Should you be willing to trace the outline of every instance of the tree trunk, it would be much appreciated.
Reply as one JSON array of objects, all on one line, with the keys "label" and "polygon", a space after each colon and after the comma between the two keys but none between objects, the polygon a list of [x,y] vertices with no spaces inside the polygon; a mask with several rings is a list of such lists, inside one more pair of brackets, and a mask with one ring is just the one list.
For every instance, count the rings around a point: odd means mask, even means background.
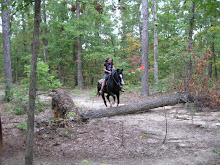
[{"label": "tree trunk", "polygon": [[216,56],[214,52],[213,51],[214,54],[213,55],[214,69],[214,76],[217,81],[218,78],[217,68],[216,61]]},{"label": "tree trunk", "polygon": [[[81,55],[82,51],[81,36],[79,36],[77,37],[78,51],[78,61],[77,59],[78,63],[77,61],[78,67],[77,66],[78,70],[77,78],[78,84],[77,82],[79,89],[83,89],[83,82],[82,77],[83,79],[82,72],[82,59]],[[80,8],[79,1],[77,0],[76,2],[77,12],[77,16],[79,22],[80,19]]]},{"label": "tree trunk", "polygon": [[31,62],[31,72],[30,79],[29,98],[28,111],[27,130],[26,144],[25,159],[25,165],[32,165],[33,163],[33,151],[34,133],[34,111],[35,107],[36,91],[36,86],[37,80],[36,82],[37,76],[37,61],[39,49],[39,33],[40,21],[41,17],[40,16],[40,12],[41,0],[35,0],[35,8],[34,27],[33,46],[33,52]]},{"label": "tree trunk", "polygon": [[[215,56],[215,44],[216,43],[212,42],[211,50],[212,52],[212,56],[213,60],[210,61],[213,61],[212,64],[214,68],[213,67],[214,71],[214,76],[217,80],[217,70],[215,64],[216,63]],[[212,66],[211,68],[211,76],[212,74]],[[214,36],[213,39],[214,41]]]},{"label": "tree trunk", "polygon": [[[11,64],[10,47],[9,29],[9,18],[8,11],[5,7],[4,10],[2,12],[2,20],[3,38],[3,44],[4,58],[4,62],[5,80],[5,100],[9,102],[11,100],[12,96],[12,91],[11,93],[12,87],[12,79]],[[4,2],[2,2],[2,8],[3,10],[3,6],[7,6],[8,4],[8,0],[4,0]]]},{"label": "tree trunk", "polygon": [[206,46],[206,55],[207,59],[206,70],[206,77],[208,81],[209,73],[209,45],[208,32],[208,27],[206,24],[206,35],[207,39]]},{"label": "tree trunk", "polygon": [[179,103],[185,103],[187,99],[188,101],[188,96],[186,95],[177,95],[179,96],[174,96],[158,99],[132,104],[119,106],[111,108],[102,109],[98,110],[91,110],[81,114],[81,120],[84,121],[91,119],[98,118],[107,117],[119,115],[131,114],[143,112],[147,112],[151,109],[166,106],[171,106],[175,105]]},{"label": "tree trunk", "polygon": [[149,40],[148,42],[149,36],[149,17],[148,4],[148,0],[142,0],[143,20],[143,24],[142,41],[142,82],[141,95],[144,96],[149,96],[149,92],[148,75],[148,56]]},{"label": "tree trunk", "polygon": [[[77,55],[76,52],[77,44],[73,44],[73,62],[75,68],[76,66]],[[78,75],[77,77],[78,73],[77,75],[77,70],[74,70],[74,76],[73,74],[75,82],[75,86],[78,86]],[[77,63],[77,65],[78,65],[78,64]]]},{"label": "tree trunk", "polygon": [[46,15],[46,7],[45,0],[43,2],[43,20],[44,24],[43,31],[44,38],[43,39],[43,50],[44,58],[44,62],[47,62],[47,58],[48,50],[46,48],[48,45],[48,39],[46,38],[47,32],[46,23],[47,25],[46,18],[47,18]]},{"label": "tree trunk", "polygon": [[192,38],[193,32],[194,20],[195,4],[194,0],[193,0],[192,5],[192,16],[190,20],[190,25],[189,36],[188,51],[188,56],[186,60],[185,69],[185,88],[187,92],[189,92],[188,83],[190,77],[192,72],[192,63],[191,59],[192,61],[191,57],[193,49],[193,45]]},{"label": "tree trunk", "polygon": [[61,84],[63,83],[62,80],[61,66],[61,63],[59,63],[58,66],[58,77]]},{"label": "tree trunk", "polygon": [[156,0],[153,0],[153,9],[154,25],[154,85],[157,86],[158,82],[158,39],[157,24],[158,24],[157,21],[157,15],[156,4]]},{"label": "tree trunk", "polygon": [[[0,156],[1,158],[1,154],[3,145],[3,137],[2,128],[1,119],[1,115],[0,118]],[[0,161],[1,161],[1,160],[0,159]]]},{"label": "tree trunk", "polygon": [[142,14],[138,15],[138,25],[139,29],[140,41],[142,41],[142,30],[141,19],[141,15]]}]

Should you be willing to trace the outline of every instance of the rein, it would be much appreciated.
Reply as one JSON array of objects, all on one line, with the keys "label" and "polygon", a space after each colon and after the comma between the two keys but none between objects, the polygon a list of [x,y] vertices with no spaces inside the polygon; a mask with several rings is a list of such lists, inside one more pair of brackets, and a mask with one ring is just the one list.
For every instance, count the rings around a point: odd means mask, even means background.
[{"label": "rein", "polygon": [[[107,84],[107,88],[109,84],[110,77],[112,77],[115,83],[120,87],[119,82],[116,81],[112,74],[111,72],[109,75],[108,83]],[[115,71],[116,75],[117,77],[117,71]]]}]

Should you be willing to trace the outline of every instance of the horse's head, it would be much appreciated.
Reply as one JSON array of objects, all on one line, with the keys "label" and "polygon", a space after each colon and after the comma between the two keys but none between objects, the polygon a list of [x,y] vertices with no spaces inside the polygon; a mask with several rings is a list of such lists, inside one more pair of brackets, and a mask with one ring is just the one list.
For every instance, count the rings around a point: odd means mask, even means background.
[{"label": "horse's head", "polygon": [[116,70],[120,83],[120,85],[124,85],[125,84],[123,78],[123,72],[122,74],[123,70],[124,69],[118,69]]}]

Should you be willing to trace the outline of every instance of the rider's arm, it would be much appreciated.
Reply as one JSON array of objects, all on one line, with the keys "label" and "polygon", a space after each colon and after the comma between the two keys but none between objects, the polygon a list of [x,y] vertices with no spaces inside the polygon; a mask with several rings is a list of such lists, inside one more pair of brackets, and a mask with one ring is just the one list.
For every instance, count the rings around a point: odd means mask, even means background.
[{"label": "rider's arm", "polygon": [[106,66],[105,65],[103,69],[105,72],[112,73],[106,69]]}]

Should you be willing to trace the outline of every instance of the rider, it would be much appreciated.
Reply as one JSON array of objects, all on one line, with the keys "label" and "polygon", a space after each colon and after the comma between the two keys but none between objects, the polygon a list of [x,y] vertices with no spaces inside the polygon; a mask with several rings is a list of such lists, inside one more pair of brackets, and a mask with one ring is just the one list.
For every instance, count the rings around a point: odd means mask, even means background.
[{"label": "rider", "polygon": [[[113,61],[114,60],[110,57],[108,57],[105,62],[104,64],[104,68],[103,69],[105,73],[104,76],[104,78],[101,89],[100,89],[99,93],[102,94],[103,90],[105,84],[107,79],[108,79],[108,75],[115,69]],[[124,92],[124,90],[121,86],[121,91]]]}]

